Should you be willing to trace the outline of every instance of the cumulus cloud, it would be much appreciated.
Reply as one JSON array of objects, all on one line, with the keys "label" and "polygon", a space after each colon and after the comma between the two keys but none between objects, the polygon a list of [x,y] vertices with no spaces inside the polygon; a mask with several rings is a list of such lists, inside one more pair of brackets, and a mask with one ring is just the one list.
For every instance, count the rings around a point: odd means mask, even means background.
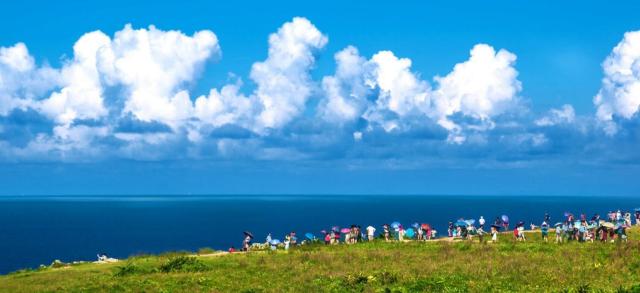
[{"label": "cumulus cloud", "polygon": [[[137,29],[128,25],[111,36],[95,30],[84,35],[73,45],[73,56],[63,60],[60,68],[52,68],[44,62],[37,62],[22,43],[0,48],[0,155],[4,158],[59,158],[63,160],[105,156],[150,160],[166,158],[237,157],[271,160],[328,158],[385,159],[419,158],[435,153],[453,157],[490,157],[507,161],[526,160],[527,156],[563,150],[579,152],[585,149],[605,149],[585,146],[595,139],[594,121],[578,115],[570,104],[536,115],[517,114],[526,107],[520,102],[521,85],[515,65],[517,58],[514,53],[485,44],[474,45],[464,59],[443,76],[425,77],[412,67],[412,59],[387,51],[379,51],[368,57],[362,56],[354,45],[334,53],[335,73],[314,81],[311,74],[320,52],[329,39],[307,19],[297,17],[285,23],[268,37],[268,57],[253,64],[248,78],[254,89],[243,93],[242,77],[197,97],[191,91],[208,62],[222,56],[216,34],[207,30],[188,34],[173,30],[161,30],[153,26]],[[604,63],[605,75],[602,88],[595,99],[600,123],[628,125],[617,119],[632,121],[638,110],[638,35],[629,32]],[[625,134],[633,139],[638,136],[632,131]]]},{"label": "cumulus cloud", "polygon": [[434,102],[437,114],[443,116],[439,119],[446,119],[446,117],[459,112],[465,115],[484,120],[503,113],[512,106],[521,88],[521,82],[516,78],[518,74],[514,67],[516,55],[506,50],[502,49],[497,52],[491,46],[484,44],[478,44],[471,49],[469,60],[456,65],[451,73],[443,77],[434,78],[438,84]]},{"label": "cumulus cloud", "polygon": [[207,30],[196,32],[192,36],[188,36],[178,31],[163,31],[151,26],[147,29],[134,29],[128,24],[123,30],[116,32],[113,40],[96,52],[98,57],[98,67],[108,85],[124,85],[127,98],[124,107],[123,114],[129,113],[138,119],[144,121],[159,121],[175,127],[192,116],[192,105],[184,86],[193,81],[206,60],[220,54],[220,49],[216,35],[212,32]]},{"label": "cumulus cloud", "polygon": [[101,32],[97,31],[83,35],[75,44],[73,48],[74,56],[73,60],[69,61],[61,70],[60,90],[52,94],[49,98],[42,101],[38,106],[43,113],[59,123],[68,125],[77,119],[98,119],[109,113],[104,105],[103,90],[97,65],[97,58],[96,54],[98,50],[109,45],[110,41],[109,37]]},{"label": "cumulus cloud", "polygon": [[[452,133],[451,142],[464,142],[463,126],[454,121],[453,116],[467,117],[481,121],[482,125],[470,126],[474,129],[491,128],[493,117],[503,114],[518,102],[517,96],[521,89],[521,83],[517,79],[517,72],[514,67],[516,56],[505,50],[495,51],[490,45],[478,44],[471,49],[469,60],[455,65],[453,71],[443,77],[436,76],[434,88],[426,81],[421,79],[419,74],[411,70],[411,60],[407,58],[400,58],[390,51],[380,51],[367,60],[360,56],[354,47],[349,47],[336,54],[337,73],[323,79],[325,98],[320,111],[326,119],[336,121],[352,120],[361,117],[373,124],[381,125],[386,131],[402,128],[404,124],[429,119]],[[372,93],[378,93],[372,100],[366,96]]]},{"label": "cumulus cloud", "polygon": [[612,51],[603,63],[604,77],[602,81],[602,86],[598,93],[594,98],[594,103],[597,108],[596,117],[606,125],[605,129],[608,134],[614,134],[617,130],[614,118],[630,119],[639,111],[640,103],[640,31],[625,33],[623,40],[614,47]]},{"label": "cumulus cloud", "polygon": [[314,65],[317,51],[325,46],[328,40],[310,21],[304,18],[296,17],[291,21],[284,24],[274,33],[269,36],[269,45],[268,56],[266,60],[254,63],[251,69],[250,77],[256,84],[256,90],[248,97],[239,93],[239,84],[228,85],[219,90],[213,89],[207,97],[203,96],[197,98],[195,104],[195,115],[203,122],[217,127],[226,124],[238,124],[259,133],[265,133],[265,130],[282,127],[300,115],[304,110],[307,102],[313,91],[314,86],[310,76],[310,71]]},{"label": "cumulus cloud", "polygon": [[362,113],[366,106],[368,89],[364,81],[365,65],[367,61],[365,58],[359,55],[358,49],[352,46],[348,47],[336,53],[334,57],[336,62],[336,73],[332,76],[325,76],[322,80],[322,87],[326,97],[318,107],[318,113],[320,117],[326,121],[334,123],[342,123],[352,121],[358,118]]},{"label": "cumulus cloud", "polygon": [[544,127],[548,126],[552,126],[560,124],[569,124],[574,122],[576,118],[575,109],[570,105],[565,103],[561,108],[557,109],[550,109],[546,115],[534,121],[535,125]]},{"label": "cumulus cloud", "polygon": [[27,47],[24,43],[18,43],[10,47],[0,47],[0,115],[6,115],[15,108],[24,109],[33,105],[33,100],[52,88],[58,83],[59,77],[58,71],[53,69],[48,66],[37,67],[34,59],[30,54]]},{"label": "cumulus cloud", "polygon": [[325,46],[328,40],[311,22],[304,18],[296,17],[291,22],[285,23],[276,33],[269,35],[269,51],[267,60],[253,64],[250,76],[257,84],[256,96],[260,101],[263,108],[258,120],[261,126],[268,128],[277,128],[289,122],[303,111],[307,100],[312,92],[312,87],[309,72],[315,61],[315,51]]}]

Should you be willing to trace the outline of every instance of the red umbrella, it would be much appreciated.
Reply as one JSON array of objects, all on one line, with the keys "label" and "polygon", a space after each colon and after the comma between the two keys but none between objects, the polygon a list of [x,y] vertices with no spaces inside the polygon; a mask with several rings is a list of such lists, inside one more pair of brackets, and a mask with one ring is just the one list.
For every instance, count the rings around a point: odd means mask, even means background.
[{"label": "red umbrella", "polygon": [[421,226],[422,229],[426,230],[431,228],[429,224],[423,223]]}]

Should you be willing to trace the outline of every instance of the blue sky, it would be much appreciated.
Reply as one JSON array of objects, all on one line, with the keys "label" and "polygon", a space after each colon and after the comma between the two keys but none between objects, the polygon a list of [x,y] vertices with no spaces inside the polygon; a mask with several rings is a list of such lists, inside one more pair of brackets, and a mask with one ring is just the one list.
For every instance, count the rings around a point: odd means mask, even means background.
[{"label": "blue sky", "polygon": [[13,1],[0,10],[0,180],[1,194],[300,193],[536,194],[638,195],[640,169],[638,108],[640,98],[640,40],[639,4],[629,0],[612,4],[595,1],[540,1],[525,3],[498,0],[489,4],[473,1],[443,2],[407,1],[402,6],[380,1],[325,1],[319,4],[253,1],[220,3],[202,2],[127,2],[91,3],[35,1],[20,3]]}]

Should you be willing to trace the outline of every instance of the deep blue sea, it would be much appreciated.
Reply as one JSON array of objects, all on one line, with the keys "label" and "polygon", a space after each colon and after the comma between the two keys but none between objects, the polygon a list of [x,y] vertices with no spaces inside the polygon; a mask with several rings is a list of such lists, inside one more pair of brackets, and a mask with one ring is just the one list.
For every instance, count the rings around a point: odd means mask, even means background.
[{"label": "deep blue sea", "polygon": [[363,195],[245,196],[125,196],[81,197],[0,197],[0,273],[51,263],[55,258],[66,262],[77,260],[95,260],[97,253],[106,252],[112,257],[121,258],[140,253],[157,253],[175,250],[195,250],[204,247],[227,250],[230,246],[240,247],[244,230],[253,231],[257,241],[262,241],[268,232],[278,238],[292,230],[302,235],[308,231],[320,236],[319,231],[334,226],[347,226],[352,224],[379,226],[395,221],[408,225],[414,222],[429,222],[444,236],[448,221],[460,218],[477,218],[483,215],[488,222],[503,214],[509,215],[512,223],[521,220],[539,225],[547,211],[554,221],[561,221],[565,210],[577,214],[584,213],[590,216],[596,213],[603,214],[612,209],[632,210],[640,206],[640,197],[488,196],[367,196]]}]

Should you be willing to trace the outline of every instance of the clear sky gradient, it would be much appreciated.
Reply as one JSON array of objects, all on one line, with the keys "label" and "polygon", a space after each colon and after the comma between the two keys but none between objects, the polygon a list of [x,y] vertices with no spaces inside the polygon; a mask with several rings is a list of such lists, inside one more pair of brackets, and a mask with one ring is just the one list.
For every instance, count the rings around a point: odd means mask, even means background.
[{"label": "clear sky gradient", "polygon": [[[24,42],[34,66],[20,67],[15,54],[0,60],[0,178],[0,194],[229,194],[328,193],[387,194],[618,195],[639,196],[640,186],[640,125],[637,110],[640,98],[640,38],[625,37],[625,33],[640,31],[640,4],[636,1],[491,1],[323,1],[313,4],[301,1],[9,1],[0,8],[0,47],[7,49]],[[149,83],[138,76],[157,76],[150,72],[105,69],[107,60],[92,62],[98,72],[100,109],[70,101],[85,98],[87,93],[71,94],[81,82],[69,73],[79,58],[73,47],[83,35],[99,29],[107,37],[112,55],[125,57],[130,47],[117,45],[117,32],[125,39],[127,23],[135,30],[147,30],[153,24],[161,33],[174,29],[190,39],[197,31],[210,31],[216,38],[202,37],[202,46],[190,50],[175,44],[177,54],[206,53],[207,58],[184,57],[185,68],[164,67],[168,73]],[[195,99],[239,80],[243,82],[225,106],[244,98],[248,108],[231,106],[208,116],[199,116]],[[143,96],[166,95],[167,102],[181,91],[188,93],[189,115],[149,111],[155,100],[130,106],[137,89]],[[355,114],[340,107],[349,118],[327,118],[321,114],[338,111],[327,106],[331,95],[323,79],[331,76],[338,80],[341,99],[352,102]],[[334,54],[354,45],[363,63],[349,68],[358,72],[356,77],[339,76]],[[486,62],[467,70],[455,64],[473,63],[470,53],[483,43],[493,50]],[[395,72],[398,59],[376,59],[380,51],[391,51],[394,57],[411,59],[410,67]],[[272,114],[283,119],[266,120],[265,97],[275,97],[278,107]],[[487,94],[466,94],[469,75]],[[290,59],[298,43],[313,59]],[[149,91],[148,84],[164,83],[177,81],[164,92]],[[396,79],[389,85],[384,82],[394,72],[412,80],[409,86]],[[173,46],[157,45],[170,51],[163,59],[151,59],[164,66],[170,63]],[[57,93],[67,94],[64,105],[45,102]],[[278,73],[290,78],[278,86],[270,79]],[[401,108],[393,107],[393,98],[412,100]],[[286,32],[287,25],[305,32],[291,37]],[[447,111],[432,105],[434,101],[447,102]],[[270,33],[278,36],[283,46],[269,40]],[[611,73],[603,68],[605,60],[612,60]],[[39,73],[44,67],[54,72],[45,77]],[[262,74],[255,69],[256,62],[266,66]],[[594,103],[594,97],[601,93],[604,103]],[[415,101],[426,96],[432,106]],[[620,43],[628,50],[613,52]],[[218,119],[227,113],[231,116],[223,123]],[[462,106],[449,101],[460,97]],[[627,64],[629,70],[618,68],[616,64]],[[614,81],[609,88],[603,79]]]}]

